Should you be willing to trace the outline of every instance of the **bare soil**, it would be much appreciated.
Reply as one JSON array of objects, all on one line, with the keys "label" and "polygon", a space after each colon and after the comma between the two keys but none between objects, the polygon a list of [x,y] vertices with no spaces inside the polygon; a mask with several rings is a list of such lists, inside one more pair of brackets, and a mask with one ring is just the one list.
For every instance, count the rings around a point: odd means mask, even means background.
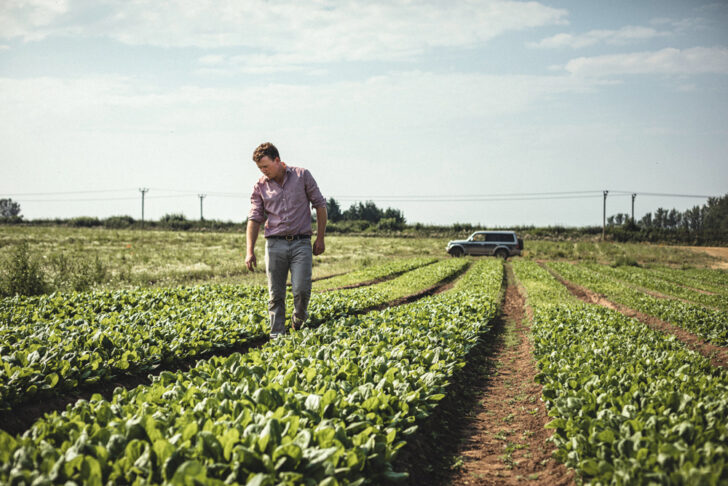
[{"label": "bare soil", "polygon": [[425,424],[415,440],[404,449],[402,463],[410,472],[409,485],[443,485],[450,484],[495,485],[528,484],[558,486],[574,483],[574,473],[552,457],[554,447],[547,440],[552,432],[543,427],[549,421],[544,404],[541,400],[541,386],[534,381],[537,370],[529,337],[529,321],[524,319],[524,300],[515,285],[509,266],[506,290],[500,315],[470,354],[466,366],[455,377],[446,397],[440,404],[434,416]]},{"label": "bare soil", "polygon": [[540,264],[547,270],[560,282],[567,287],[572,294],[583,301],[603,306],[617,311],[629,317],[637,319],[652,328],[664,333],[674,335],[688,347],[710,360],[713,366],[728,368],[728,349],[715,345],[688,331],[665,321],[611,301],[604,296],[565,279],[545,265]]}]

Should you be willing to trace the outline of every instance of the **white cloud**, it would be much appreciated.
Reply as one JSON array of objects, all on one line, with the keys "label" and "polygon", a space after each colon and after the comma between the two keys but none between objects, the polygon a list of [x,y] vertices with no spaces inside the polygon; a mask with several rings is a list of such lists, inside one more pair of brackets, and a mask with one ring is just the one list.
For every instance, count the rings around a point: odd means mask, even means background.
[{"label": "white cloud", "polygon": [[61,20],[69,10],[68,2],[64,0],[4,0],[0,4],[0,35],[4,38],[14,38],[19,37],[25,40],[38,40],[46,36],[49,28]]},{"label": "white cloud", "polygon": [[566,71],[574,75],[596,77],[623,74],[692,74],[709,73],[728,74],[728,47],[695,47],[685,49],[667,48],[656,51],[650,51],[576,58],[568,62],[565,67]]},{"label": "white cloud", "polygon": [[70,80],[53,78],[18,79],[0,78],[0,118],[6,130],[110,132],[150,132],[165,131],[172,127],[178,131],[258,130],[315,126],[327,130],[349,127],[375,131],[426,126],[441,127],[450,122],[475,119],[491,119],[523,112],[562,93],[588,91],[596,82],[567,76],[544,76],[460,74],[438,74],[422,72],[408,72],[370,78],[362,81],[316,84],[309,86],[281,84],[233,88],[214,88],[190,86],[167,90],[141,84],[137,79],[120,77],[90,77]]},{"label": "white cloud", "polygon": [[53,35],[104,36],[132,45],[148,45],[168,47],[197,47],[211,49],[237,47],[250,52],[250,58],[242,54],[229,60],[233,66],[251,71],[276,69],[284,64],[296,67],[305,64],[337,61],[398,60],[419,54],[432,47],[465,47],[479,44],[506,32],[547,25],[564,24],[568,12],[537,3],[506,0],[463,0],[455,2],[442,2],[437,0],[359,1],[340,2],[335,0],[270,2],[263,0],[238,1],[200,0],[179,0],[152,2],[111,0],[99,8],[92,2],[76,2],[61,22],[52,22],[68,8],[37,7],[31,13],[25,8],[4,9],[0,14],[0,25],[13,25],[8,29],[0,29],[1,37],[33,40]]},{"label": "white cloud", "polygon": [[708,21],[702,17],[691,17],[680,19],[674,19],[666,17],[658,17],[651,20],[649,24],[660,26],[666,26],[670,28],[672,32],[679,34],[683,34],[688,32],[704,30],[707,28]]},{"label": "white cloud", "polygon": [[576,34],[560,33],[537,42],[533,42],[526,44],[530,47],[539,48],[562,48],[567,47],[575,49],[592,46],[601,43],[615,45],[622,45],[636,41],[652,39],[658,37],[663,37],[671,35],[668,31],[659,31],[651,27],[635,26],[625,26],[618,30],[592,30],[582,34]]}]

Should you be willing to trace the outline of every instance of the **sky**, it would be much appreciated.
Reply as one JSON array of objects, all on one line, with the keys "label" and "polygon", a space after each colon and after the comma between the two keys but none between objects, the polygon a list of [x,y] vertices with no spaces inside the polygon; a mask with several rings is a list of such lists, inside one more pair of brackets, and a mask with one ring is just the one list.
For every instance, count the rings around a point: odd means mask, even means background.
[{"label": "sky", "polygon": [[[606,215],[630,212],[631,192],[636,192],[635,216],[662,207],[684,210],[728,191],[728,1],[617,0],[613,1],[407,0],[378,1],[208,0],[2,0],[0,8],[0,195],[19,202],[25,219],[84,216],[141,215],[141,188],[145,188],[145,219],[181,212],[190,219],[200,218],[200,193],[205,218],[240,222],[247,217],[252,186],[261,175],[250,156],[257,145],[268,140],[277,146],[285,163],[310,169],[324,196],[336,198],[344,209],[358,200],[401,209],[409,222],[495,226],[522,225],[600,225],[604,190],[609,190]],[[649,194],[677,194],[702,197],[655,196]]]}]

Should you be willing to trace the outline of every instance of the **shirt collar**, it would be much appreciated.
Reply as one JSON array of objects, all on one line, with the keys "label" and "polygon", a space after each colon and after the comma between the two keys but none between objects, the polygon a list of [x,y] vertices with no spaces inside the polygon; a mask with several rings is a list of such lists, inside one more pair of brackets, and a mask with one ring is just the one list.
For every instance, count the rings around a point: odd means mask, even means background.
[{"label": "shirt collar", "polygon": [[[292,170],[290,166],[286,166],[283,182],[285,182],[286,178],[286,174],[287,176]],[[263,176],[266,182],[270,182],[275,180],[266,176]]]}]

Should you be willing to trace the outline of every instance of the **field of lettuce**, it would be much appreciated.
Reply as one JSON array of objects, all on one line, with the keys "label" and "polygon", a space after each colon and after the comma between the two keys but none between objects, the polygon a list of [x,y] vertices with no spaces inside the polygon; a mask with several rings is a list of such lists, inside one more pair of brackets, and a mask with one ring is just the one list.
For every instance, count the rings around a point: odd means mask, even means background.
[{"label": "field of lettuce", "polygon": [[[579,482],[598,484],[728,484],[728,373],[672,336],[618,312],[579,300],[553,275],[590,290],[613,302],[676,325],[717,346],[728,345],[728,279],[725,271],[651,266],[617,267],[591,262],[440,258],[429,256],[414,256],[368,264],[316,281],[310,307],[311,321],[308,328],[273,341],[268,341],[267,290],[258,284],[210,283],[196,286],[115,288],[0,299],[0,484],[383,484],[407,481],[408,473],[397,456],[432,416],[479,343],[494,340],[506,285],[516,285],[525,299],[535,364],[549,418],[541,426],[552,430],[557,461],[576,471]],[[48,410],[17,434],[4,430],[2,418],[23,413],[24,407],[80,390],[88,394],[61,410]],[[150,384],[116,388],[110,397],[93,391],[122,376],[152,375]]]}]

